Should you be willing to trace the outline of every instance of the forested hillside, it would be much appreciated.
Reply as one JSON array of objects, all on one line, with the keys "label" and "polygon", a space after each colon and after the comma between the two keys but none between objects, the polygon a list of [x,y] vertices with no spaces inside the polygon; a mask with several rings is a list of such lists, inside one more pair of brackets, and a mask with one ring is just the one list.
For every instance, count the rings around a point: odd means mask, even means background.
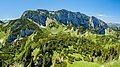
[{"label": "forested hillside", "polygon": [[96,33],[95,29],[91,28],[85,28],[85,27],[81,25],[76,28],[72,23],[66,25],[54,19],[48,18],[46,20],[46,26],[41,25],[37,23],[34,20],[27,18],[22,17],[14,20],[10,20],[5,23],[1,22],[0,25],[0,67],[81,67],[102,67],[100,66],[109,67],[119,67],[120,65],[120,35],[117,31],[110,28],[106,28],[104,34],[100,34]]}]

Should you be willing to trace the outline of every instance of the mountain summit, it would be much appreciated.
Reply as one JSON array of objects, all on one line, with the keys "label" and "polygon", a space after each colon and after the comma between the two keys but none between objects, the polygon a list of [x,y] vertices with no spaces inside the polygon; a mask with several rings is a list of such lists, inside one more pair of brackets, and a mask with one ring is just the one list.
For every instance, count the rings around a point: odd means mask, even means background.
[{"label": "mountain summit", "polygon": [[[13,20],[9,20],[5,22],[0,21],[0,67],[51,67],[79,67],[81,66],[86,67],[90,67],[88,66],[95,67],[93,66],[99,67],[103,66],[104,67],[108,66],[113,67],[110,65],[116,65],[120,66],[120,61],[118,61],[120,58],[120,37],[119,28],[115,26],[111,26],[111,28],[109,24],[108,25],[103,21],[93,16],[91,17],[88,16],[79,12],[72,12],[64,9],[56,11],[51,11],[40,9],[36,10],[28,10],[23,13],[21,17]],[[111,64],[111,61],[115,63]]]},{"label": "mountain summit", "polygon": [[[88,30],[93,33],[98,34],[105,34],[105,29],[108,28],[108,25],[103,21],[95,17],[94,16],[90,17],[84,14],[79,12],[75,12],[69,11],[64,9],[56,11],[51,11],[40,9],[36,9],[38,10],[28,10],[24,12],[20,18],[13,20],[8,21],[8,23],[6,23],[3,25],[1,25],[2,30],[6,31],[10,31],[8,35],[7,41],[10,42],[12,42],[19,37],[25,37],[29,36],[34,32],[39,30],[40,31],[39,27],[43,27],[47,29],[48,23],[52,22],[54,24],[48,25],[51,27],[55,26],[57,28],[49,29],[53,31],[51,32],[57,33],[58,31],[56,29],[59,29],[59,31],[62,29],[63,29],[60,25],[64,26],[65,28],[69,28],[73,27],[73,30],[76,31],[78,32],[76,33],[85,33],[86,30]],[[82,30],[78,30],[81,29],[82,26]],[[60,27],[58,27],[59,25]]]},{"label": "mountain summit", "polygon": [[82,26],[86,29],[93,29],[97,31],[97,34],[104,34],[105,33],[105,29],[108,27],[106,23],[103,21],[93,16],[91,17],[79,12],[74,12],[63,9],[55,11],[50,11],[42,9],[39,9],[35,10],[28,10],[23,13],[21,17],[24,18],[28,18],[41,25],[46,26],[46,22],[47,18],[49,18],[55,20],[60,23],[64,24],[65,25],[71,24],[75,27],[78,28],[76,27]]}]

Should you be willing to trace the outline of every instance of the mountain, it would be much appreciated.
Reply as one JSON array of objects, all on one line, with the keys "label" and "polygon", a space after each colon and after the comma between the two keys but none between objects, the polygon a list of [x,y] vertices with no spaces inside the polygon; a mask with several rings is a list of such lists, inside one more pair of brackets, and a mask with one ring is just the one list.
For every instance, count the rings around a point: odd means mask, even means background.
[{"label": "mountain", "polygon": [[[62,10],[55,11],[51,11],[39,9],[39,10],[34,11],[32,10],[28,10],[23,13],[21,17],[13,20],[9,20],[3,23],[1,21],[0,26],[0,67],[72,67],[81,67],[79,66],[87,67],[91,66],[92,67],[96,66],[97,67],[114,67],[114,65],[118,65],[118,67],[120,66],[120,36],[119,32],[113,31],[109,28],[107,24],[101,20],[95,17],[94,16],[90,17],[84,14],[77,12],[73,12],[62,9]],[[107,30],[107,34],[106,36],[106,32]]]},{"label": "mountain", "polygon": [[[7,40],[8,42],[12,42],[13,41],[19,37],[25,37],[29,36],[35,31],[39,29],[39,27],[46,27],[47,25],[47,21],[48,23],[51,22],[56,25],[57,23],[58,25],[58,26],[62,24],[62,26],[63,24],[66,28],[70,26],[74,27],[74,30],[80,29],[81,25],[83,28],[83,30],[81,31],[76,31],[79,32],[84,32],[85,34],[85,30],[88,30],[92,32],[92,33],[99,34],[105,34],[105,29],[108,28],[108,25],[103,21],[93,16],[91,17],[88,16],[79,12],[72,12],[64,9],[56,11],[51,11],[40,9],[36,10],[28,10],[24,12],[20,18],[13,20],[7,21],[6,24],[4,24],[3,30],[6,31],[10,30],[10,34],[8,36]],[[53,21],[50,21],[51,19]],[[50,20],[48,20],[49,18]],[[54,22],[56,23],[53,23]]]},{"label": "mountain", "polygon": [[107,24],[109,27],[110,28],[116,31],[120,31],[120,23],[107,23]]},{"label": "mountain", "polygon": [[91,28],[97,31],[97,34],[104,34],[105,33],[105,29],[108,27],[106,23],[103,21],[95,17],[94,16],[90,17],[82,13],[78,12],[74,12],[63,9],[56,11],[50,11],[42,9],[38,9],[36,10],[28,10],[23,13],[21,17],[23,18],[27,18],[31,19],[35,22],[41,25],[46,26],[46,22],[47,18],[48,18],[58,21],[58,22],[63,24],[66,25],[72,24],[73,26],[77,28],[77,27],[82,26],[86,29],[91,29]]},{"label": "mountain", "polygon": [[3,24],[3,21],[0,20],[0,24]]},{"label": "mountain", "polygon": [[22,19],[18,18],[18,19],[8,21],[7,23],[3,25],[2,30],[3,31],[10,33],[9,34],[7,40],[7,42],[11,42],[18,38],[19,37],[25,37],[30,36],[33,32],[37,30],[40,31],[39,28],[39,26],[30,20],[28,19]]}]

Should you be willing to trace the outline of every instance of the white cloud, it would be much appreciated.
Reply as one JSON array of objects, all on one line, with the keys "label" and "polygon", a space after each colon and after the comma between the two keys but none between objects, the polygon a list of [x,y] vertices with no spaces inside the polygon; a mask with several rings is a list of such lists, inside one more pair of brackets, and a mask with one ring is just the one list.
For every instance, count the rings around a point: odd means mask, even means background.
[{"label": "white cloud", "polygon": [[114,23],[118,21],[112,16],[107,15],[103,14],[96,14],[96,18],[97,17],[102,20],[106,22],[107,23]]},{"label": "white cloud", "polygon": [[105,16],[103,14],[98,14],[97,16],[101,17]]},{"label": "white cloud", "polygon": [[98,14],[95,16],[100,17],[104,17],[109,18],[113,18],[113,17],[108,15],[102,14]]}]

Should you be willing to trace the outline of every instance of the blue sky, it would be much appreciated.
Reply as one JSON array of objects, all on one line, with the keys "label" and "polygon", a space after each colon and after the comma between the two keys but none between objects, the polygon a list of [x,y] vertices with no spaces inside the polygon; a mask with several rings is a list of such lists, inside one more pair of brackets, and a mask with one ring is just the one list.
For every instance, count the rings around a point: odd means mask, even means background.
[{"label": "blue sky", "polygon": [[97,17],[107,22],[113,22],[111,23],[116,22],[114,23],[119,22],[120,24],[120,0],[1,0],[0,3],[0,17],[1,21],[3,19],[11,19],[20,17],[22,13],[26,10],[33,9],[41,9],[54,10],[65,9],[76,12],[80,12],[90,16],[92,16],[92,15]]}]

